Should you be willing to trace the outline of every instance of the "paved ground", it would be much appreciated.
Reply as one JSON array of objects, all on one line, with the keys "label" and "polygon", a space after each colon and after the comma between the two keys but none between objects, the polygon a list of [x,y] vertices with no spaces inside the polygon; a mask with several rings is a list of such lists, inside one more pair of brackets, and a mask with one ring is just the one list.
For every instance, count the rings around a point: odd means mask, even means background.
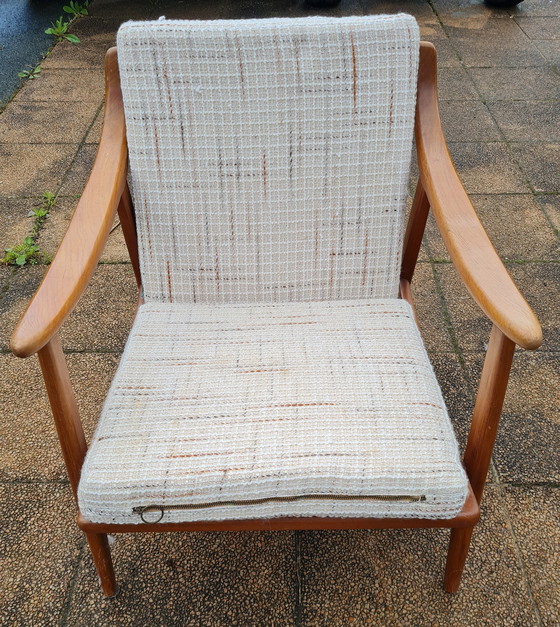
[{"label": "paved ground", "polygon": [[[3,0],[0,4],[0,105],[5,102],[21,82],[17,72],[34,68],[53,44],[53,37],[44,32],[59,16],[63,14],[62,7],[64,3],[59,0]],[[64,13],[65,18],[69,18],[68,14]]]},{"label": "paved ground", "polygon": [[[101,596],[88,551],[75,525],[73,507],[36,360],[19,361],[8,353],[8,335],[46,268],[0,268],[1,353],[0,492],[2,531],[0,538],[0,624],[43,625],[174,624],[243,625],[559,625],[560,568],[559,561],[560,416],[558,410],[560,330],[559,318],[560,132],[558,98],[560,91],[560,4],[552,0],[527,0],[514,11],[500,11],[460,0],[343,0],[337,14],[407,11],[418,17],[424,38],[435,42],[440,57],[441,107],[450,147],[471,198],[508,267],[542,320],[546,338],[539,352],[517,354],[481,521],[476,532],[461,591],[451,597],[441,587],[447,533],[442,531],[309,532],[155,535],[151,537],[120,536],[113,549],[122,594],[112,602]],[[294,0],[95,1],[90,16],[72,27],[83,43],[58,45],[44,63],[40,79],[26,83],[0,117],[0,247],[21,241],[31,226],[27,213],[44,190],[55,192],[59,200],[38,241],[47,252],[54,252],[86,179],[100,133],[103,53],[112,44],[117,26],[123,19],[156,16],[203,18],[305,14]],[[489,327],[462,289],[435,230],[430,223],[418,273],[416,291],[424,336],[462,443]],[[63,330],[62,337],[87,430],[90,435],[125,340],[135,305],[134,279],[117,229],[89,290]]]}]

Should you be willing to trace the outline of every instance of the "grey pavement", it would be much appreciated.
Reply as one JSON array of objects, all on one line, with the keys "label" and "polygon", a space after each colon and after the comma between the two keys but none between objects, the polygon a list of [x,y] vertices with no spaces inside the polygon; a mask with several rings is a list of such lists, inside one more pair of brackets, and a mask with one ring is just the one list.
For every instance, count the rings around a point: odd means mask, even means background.
[{"label": "grey pavement", "polygon": [[68,14],[63,12],[62,7],[66,3],[59,0],[1,0],[0,5],[0,105],[8,100],[14,91],[21,83],[18,73],[24,70],[29,70],[35,67],[52,46],[54,42],[52,35],[47,35],[44,31],[51,26],[52,22],[62,15],[69,19]]}]

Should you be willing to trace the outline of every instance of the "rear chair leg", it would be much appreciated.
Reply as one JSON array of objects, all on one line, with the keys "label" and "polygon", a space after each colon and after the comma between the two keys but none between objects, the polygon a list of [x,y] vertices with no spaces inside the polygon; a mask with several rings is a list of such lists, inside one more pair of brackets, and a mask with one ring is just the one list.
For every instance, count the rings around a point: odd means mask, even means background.
[{"label": "rear chair leg", "polygon": [[468,528],[451,528],[451,532],[444,581],[444,587],[446,591],[452,593],[457,591],[459,587],[468,551],[473,530],[473,527]]},{"label": "rear chair leg", "polygon": [[115,597],[118,592],[107,535],[106,534],[86,533],[87,539],[100,580],[103,592],[106,597]]}]

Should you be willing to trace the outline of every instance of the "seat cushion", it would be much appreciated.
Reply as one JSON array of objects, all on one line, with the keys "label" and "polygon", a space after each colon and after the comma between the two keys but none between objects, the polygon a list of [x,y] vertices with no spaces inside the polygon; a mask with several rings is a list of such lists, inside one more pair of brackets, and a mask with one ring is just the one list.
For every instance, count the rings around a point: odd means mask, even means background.
[{"label": "seat cushion", "polygon": [[160,519],[166,522],[262,518],[283,516],[452,518],[460,511],[467,495],[467,481],[444,402],[408,303],[397,299],[249,305],[151,304],[141,305],[82,470],[79,492],[80,511],[92,522],[138,523]]}]

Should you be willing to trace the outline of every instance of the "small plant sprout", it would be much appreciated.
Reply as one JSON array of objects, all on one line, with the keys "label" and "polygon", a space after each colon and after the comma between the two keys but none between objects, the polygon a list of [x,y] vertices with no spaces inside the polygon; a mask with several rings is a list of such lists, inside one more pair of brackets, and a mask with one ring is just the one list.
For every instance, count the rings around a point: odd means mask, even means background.
[{"label": "small plant sprout", "polygon": [[28,217],[34,217],[40,220],[43,220],[48,214],[48,210],[42,207],[38,207],[31,209],[28,214]]},{"label": "small plant sprout", "polygon": [[41,201],[42,199],[42,204],[47,210],[47,211],[51,209],[56,203],[56,196],[52,193],[47,191],[42,194]]},{"label": "small plant sprout", "polygon": [[34,265],[45,260],[45,255],[42,253],[32,237],[29,236],[24,239],[23,243],[10,248],[6,249],[6,254],[4,258],[0,260],[3,263],[7,265],[15,265],[22,267],[27,264]]},{"label": "small plant sprout", "polygon": [[32,80],[38,78],[40,74],[41,70],[41,66],[37,65],[36,67],[28,66],[32,69],[27,70],[23,70],[18,73],[18,77],[23,79]]},{"label": "small plant sprout", "polygon": [[64,6],[63,9],[65,12],[70,14],[74,17],[87,16],[88,14],[87,7],[89,3],[87,0],[82,4],[76,1],[71,0],[69,4]]},{"label": "small plant sprout", "polygon": [[37,243],[40,231],[49,214],[49,212],[56,202],[56,196],[50,192],[44,192],[41,198],[41,202],[40,206],[32,208],[27,215],[34,218],[32,227],[28,236],[19,244],[5,250],[5,256],[0,259],[0,263],[7,265],[14,265],[20,267],[27,265],[34,265],[40,263],[46,263],[50,262],[50,257],[41,251]]},{"label": "small plant sprout", "polygon": [[53,23],[52,23],[51,27],[45,30],[45,34],[53,35],[58,41],[62,41],[65,39],[73,43],[78,43],[80,42],[79,38],[75,35],[66,32],[70,22],[64,22],[62,17],[61,17]]}]

